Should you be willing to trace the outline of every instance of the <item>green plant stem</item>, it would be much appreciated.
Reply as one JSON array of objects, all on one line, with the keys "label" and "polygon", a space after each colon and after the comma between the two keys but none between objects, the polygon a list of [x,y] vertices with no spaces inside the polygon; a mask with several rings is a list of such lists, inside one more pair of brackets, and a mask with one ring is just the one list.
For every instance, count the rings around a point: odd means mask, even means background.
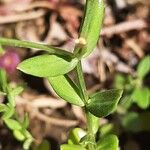
[{"label": "green plant stem", "polygon": [[77,78],[78,80],[78,85],[80,89],[82,98],[84,100],[85,104],[87,103],[88,99],[87,90],[86,92],[86,87],[84,79],[84,77],[82,69],[81,61],[79,61],[76,67]]},{"label": "green plant stem", "polygon": [[7,93],[7,79],[6,72],[4,70],[0,69],[0,87],[1,89],[0,90],[2,90],[2,92]]},{"label": "green plant stem", "polygon": [[43,50],[49,52],[51,54],[61,55],[66,56],[64,55],[73,56],[73,54],[64,50],[57,48],[47,45],[35,43],[34,42],[22,41],[13,39],[1,38],[0,39],[0,45],[8,46],[7,45],[14,47],[28,48],[32,48],[40,50]]},{"label": "green plant stem", "polygon": [[[0,67],[0,90],[2,90],[5,94],[7,91],[7,79],[6,72],[2,69]],[[1,46],[0,44],[0,55],[3,54],[4,51],[2,47]]]},{"label": "green plant stem", "polygon": [[[95,135],[93,131],[93,127],[92,114],[86,110],[86,109],[85,107],[85,111],[87,122],[87,136],[90,141],[87,145],[88,150],[95,150]],[[86,87],[83,73],[81,63],[81,62],[80,60],[76,68],[77,75],[78,81],[78,85],[80,89],[83,99],[86,105],[88,102],[88,97]]]}]

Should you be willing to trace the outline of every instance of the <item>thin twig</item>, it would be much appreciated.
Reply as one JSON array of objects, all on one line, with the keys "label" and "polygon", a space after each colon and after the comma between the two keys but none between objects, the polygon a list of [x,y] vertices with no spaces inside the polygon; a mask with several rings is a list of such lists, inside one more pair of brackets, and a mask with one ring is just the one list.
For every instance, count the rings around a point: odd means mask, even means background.
[{"label": "thin twig", "polygon": [[139,47],[138,43],[135,42],[134,39],[128,39],[125,41],[127,45],[131,48],[138,57],[141,58],[144,56],[144,53],[140,46]]},{"label": "thin twig", "polygon": [[78,125],[78,121],[76,120],[71,120],[56,118],[47,116],[38,111],[35,111],[34,114],[34,116],[43,121],[54,125],[59,126],[70,127]]},{"label": "thin twig", "polygon": [[34,108],[50,108],[55,109],[65,107],[66,103],[65,101],[59,100],[55,98],[43,96],[41,96],[38,98],[36,98],[30,101],[25,99],[20,96],[18,96],[17,95],[16,100],[17,105],[25,104],[23,105],[29,105]]},{"label": "thin twig", "polygon": [[35,19],[36,19],[45,15],[46,11],[42,10],[36,10],[38,11],[33,11],[19,14],[4,16],[0,16],[0,25],[3,24],[13,23],[17,22],[30,20]]},{"label": "thin twig", "polygon": [[[48,116],[40,112],[39,112],[38,108],[44,107],[42,106],[41,105],[41,99],[39,104],[35,104],[35,102],[30,101],[32,102],[30,102],[18,96],[17,98],[16,96],[16,103],[19,107],[19,105],[24,105],[28,108],[29,108],[28,110],[29,112],[32,116],[33,117],[39,118],[38,119],[51,124],[58,126],[70,127],[78,125],[79,122],[76,120],[71,120],[56,118]],[[50,106],[51,104],[49,102],[44,100],[42,105],[44,104],[45,107],[52,107]],[[62,105],[61,103],[60,105]],[[57,108],[59,108],[58,106]]]},{"label": "thin twig", "polygon": [[140,30],[144,28],[148,27],[148,26],[144,20],[142,19],[137,19],[139,20],[128,21],[121,23],[118,24],[110,27],[106,27],[102,29],[101,34],[103,36],[111,36],[115,34],[118,34],[126,32],[133,30]]},{"label": "thin twig", "polygon": [[18,11],[24,11],[31,10],[37,8],[44,8],[52,10],[56,9],[56,5],[53,3],[51,3],[47,1],[36,1],[29,4],[29,5],[17,7],[15,10]]}]

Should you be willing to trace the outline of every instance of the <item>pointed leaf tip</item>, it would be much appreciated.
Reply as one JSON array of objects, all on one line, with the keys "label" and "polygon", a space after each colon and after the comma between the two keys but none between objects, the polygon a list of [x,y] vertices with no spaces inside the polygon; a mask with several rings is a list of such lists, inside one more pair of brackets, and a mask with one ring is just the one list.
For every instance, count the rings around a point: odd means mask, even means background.
[{"label": "pointed leaf tip", "polygon": [[78,61],[78,59],[77,58],[73,58],[73,59],[68,56],[64,56],[52,55],[45,54],[45,55],[36,56],[25,60],[18,65],[17,68],[19,70],[27,74],[28,74],[39,77],[52,77],[62,75],[67,73],[73,69],[77,65]]}]

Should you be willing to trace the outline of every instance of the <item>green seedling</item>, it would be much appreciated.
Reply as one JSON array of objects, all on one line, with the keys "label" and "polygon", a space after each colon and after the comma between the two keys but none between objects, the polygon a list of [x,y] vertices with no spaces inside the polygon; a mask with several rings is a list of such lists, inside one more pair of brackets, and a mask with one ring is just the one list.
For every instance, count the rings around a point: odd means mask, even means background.
[{"label": "green seedling", "polygon": [[[2,46],[5,45],[27,48],[35,48],[41,50],[46,51],[47,54],[41,55],[27,59],[22,62],[18,65],[17,69],[27,74],[39,77],[43,77],[47,79],[52,87],[59,97],[74,105],[76,105],[83,108],[85,115],[87,119],[87,128],[85,132],[81,129],[74,129],[70,134],[69,139],[67,144],[61,145],[61,150],[74,150],[78,149],[83,150],[105,150],[103,149],[117,150],[118,146],[118,138],[114,135],[107,136],[104,138],[96,139],[96,134],[98,130],[99,126],[99,117],[104,117],[112,113],[116,108],[120,98],[122,94],[122,90],[115,90],[101,91],[88,96],[87,92],[83,74],[81,62],[83,58],[87,57],[94,49],[98,41],[103,21],[105,7],[104,0],[87,0],[86,3],[84,16],[81,24],[79,36],[76,42],[75,48],[73,53],[70,53],[62,49],[61,49],[46,45],[29,42],[10,39],[0,38],[0,43]],[[4,120],[7,125],[11,130],[15,130],[14,135],[24,141],[24,148],[27,149],[32,141],[30,137],[26,139],[28,131],[22,133],[24,127],[20,126],[22,125],[14,120],[8,118],[7,120]],[[71,71],[76,73],[77,82],[75,82],[67,75]],[[14,105],[15,103],[11,101],[11,105],[15,106]],[[17,124],[14,126],[18,128],[14,128],[13,124]],[[5,84],[3,89],[6,89]],[[4,90],[1,92],[6,92]],[[4,109],[2,104],[2,109]],[[12,122],[12,125],[9,123]]]}]

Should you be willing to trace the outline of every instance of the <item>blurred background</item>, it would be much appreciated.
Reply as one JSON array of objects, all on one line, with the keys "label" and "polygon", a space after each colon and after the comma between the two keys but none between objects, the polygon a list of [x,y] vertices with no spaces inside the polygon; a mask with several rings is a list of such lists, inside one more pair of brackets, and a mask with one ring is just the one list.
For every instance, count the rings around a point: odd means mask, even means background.
[{"label": "blurred background", "polygon": [[[106,7],[104,23],[101,33],[101,37],[98,42],[97,46],[92,54],[82,62],[86,83],[89,94],[100,90],[113,88],[124,89],[124,94],[115,113],[107,117],[100,119],[100,126],[98,136],[104,136],[110,133],[114,133],[120,138],[120,150],[149,150],[150,148],[150,89],[150,4],[150,0],[106,0]],[[78,37],[78,32],[83,14],[85,0],[0,0],[0,37],[12,38],[47,44],[63,48],[69,51],[73,51],[75,41]],[[23,116],[25,112],[29,112],[30,122],[30,131],[35,138],[37,143],[41,143],[45,138],[51,145],[53,150],[58,150],[59,144],[64,143],[66,140],[70,129],[77,126],[85,129],[85,118],[82,111],[79,107],[69,105],[64,101],[59,99],[45,79],[29,76],[15,70],[8,74],[10,82],[13,86],[20,85],[24,87],[24,91],[21,95],[16,97],[16,101],[17,105],[16,109],[19,116]],[[0,150],[21,150],[21,144],[15,139],[10,131],[0,122]],[[16,53],[21,60],[37,55],[43,53],[34,49],[28,49],[9,47],[3,47],[7,51]],[[0,96],[0,103],[5,102],[4,98]],[[70,77],[75,78],[71,72]]]}]

